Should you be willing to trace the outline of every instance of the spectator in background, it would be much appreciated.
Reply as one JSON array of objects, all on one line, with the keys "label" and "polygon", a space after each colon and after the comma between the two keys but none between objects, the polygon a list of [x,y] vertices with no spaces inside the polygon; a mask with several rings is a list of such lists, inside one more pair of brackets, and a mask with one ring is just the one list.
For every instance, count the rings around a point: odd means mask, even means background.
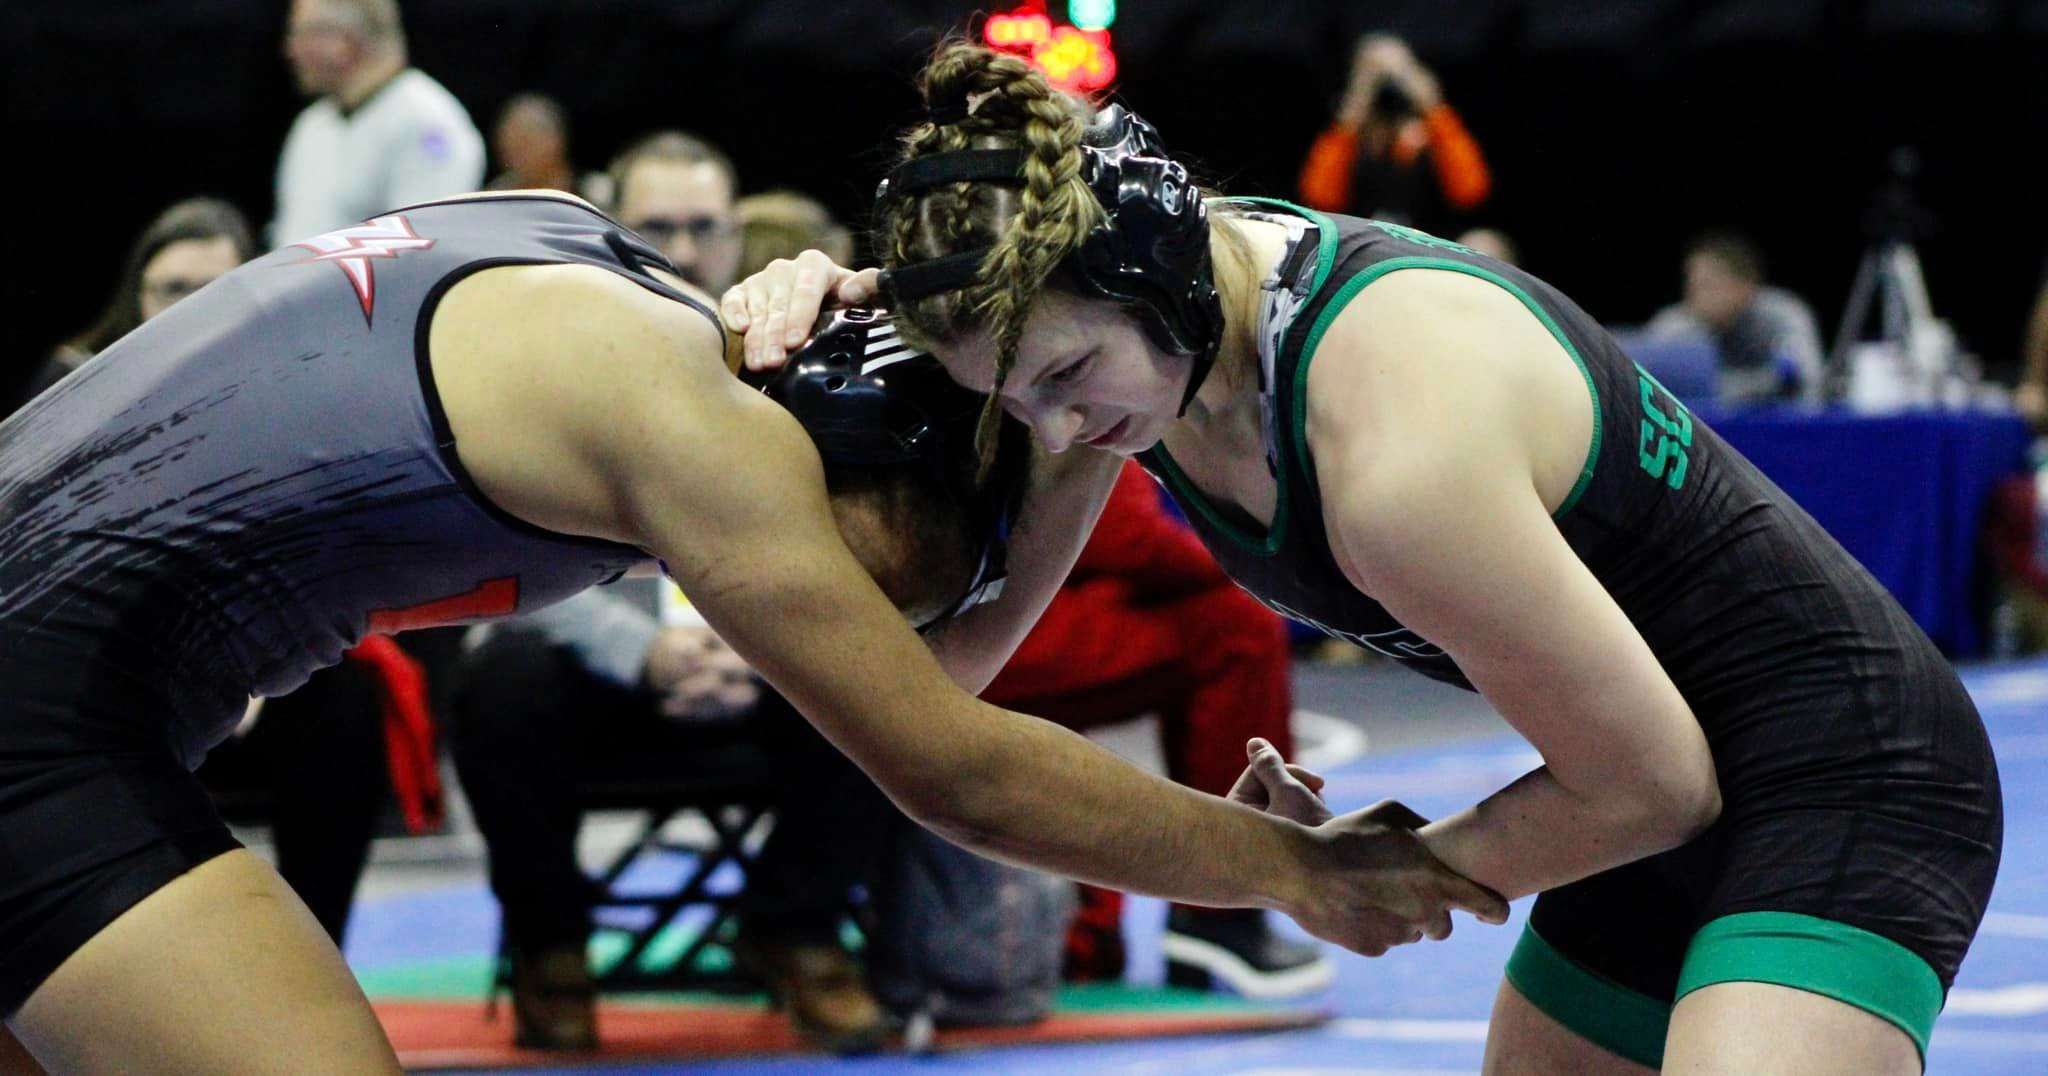
[{"label": "spectator in background", "polygon": [[36,396],[123,335],[256,254],[250,228],[242,213],[227,202],[211,198],[195,198],[177,202],[157,216],[131,246],[111,301],[93,326],[60,346],[35,374],[23,402]]},{"label": "spectator in background", "polygon": [[740,227],[736,207],[738,178],[728,155],[700,138],[677,131],[662,131],[642,138],[617,156],[608,172],[617,201],[611,207],[615,218],[659,248],[685,280],[716,295],[735,281],[741,252]]},{"label": "spectator in background", "polygon": [[580,776],[657,776],[674,768],[665,760],[697,754],[721,743],[752,743],[773,755],[786,780],[773,828],[740,898],[738,956],[786,1004],[798,1031],[827,1048],[841,1050],[874,1046],[886,1030],[886,1017],[838,935],[854,889],[885,848],[893,812],[869,780],[773,693],[683,603],[660,601],[666,580],[630,579],[584,593],[505,625],[475,628],[455,696],[450,737],[457,770],[489,849],[491,885],[502,907],[511,963],[517,1041],[532,1048],[587,1049],[595,1045],[594,990],[585,959],[594,894],[575,857],[581,811],[576,798]]},{"label": "spectator in background", "polygon": [[[1079,729],[1157,714],[1170,778],[1202,791],[1226,796],[1243,768],[1248,739],[1261,737],[1292,758],[1290,656],[1284,622],[1231,582],[1197,537],[1163,510],[1156,485],[1136,465],[1127,462],[1075,567],[1027,638],[981,697],[992,703]],[[1280,937],[1259,909],[1211,909],[1177,906],[1169,914],[1166,948],[1169,980],[1186,985],[1224,984],[1253,997],[1285,996],[1320,989],[1330,982],[1334,967],[1317,947]],[[1085,886],[1082,909],[1069,936],[1068,977],[1110,980],[1122,976],[1123,955],[1118,923],[1119,895]]]},{"label": "spectator in background", "polygon": [[778,258],[794,258],[805,249],[823,250],[836,264],[853,265],[854,247],[852,233],[838,222],[823,204],[806,195],[791,190],[777,190],[740,198],[736,206],[741,232],[742,252],[738,277],[744,279]]},{"label": "spectator in background", "polygon": [[1715,345],[1718,357],[1718,395],[1723,405],[1736,406],[1782,399],[1818,399],[1822,387],[1823,351],[1815,316],[1807,303],[1792,293],[1766,284],[1763,258],[1757,246],[1744,236],[1727,232],[1709,232],[1689,244],[1684,261],[1684,295],[1682,301],[1659,311],[1646,328],[1651,339],[1702,339]]},{"label": "spectator in background", "polygon": [[[2039,462],[2032,473],[2009,476],[1998,485],[1986,513],[1984,549],[1997,575],[2000,604],[2016,615],[2010,622],[1995,614],[1993,652],[2030,653],[2048,646],[2048,556],[2043,555],[2044,502]],[[2015,408],[2038,435],[2048,434],[2048,273],[2044,273],[2024,334],[2019,378],[2014,393]],[[2040,444],[2037,440],[2034,459],[2039,460]]]},{"label": "spectator in background", "polygon": [[1302,200],[1313,208],[1386,220],[1449,235],[1458,216],[1481,206],[1491,194],[1492,180],[1478,145],[1450,105],[1444,101],[1438,81],[1400,38],[1376,33],[1362,38],[1356,48],[1349,81],[1332,123],[1315,142],[1303,166],[1299,181]]},{"label": "spectator in background", "polygon": [[2025,334],[2020,378],[2015,397],[2016,407],[2038,432],[2048,432],[2048,274],[2044,274],[2041,288],[2037,296]]},{"label": "spectator in background", "polygon": [[1499,229],[1484,227],[1478,227],[1467,230],[1456,238],[1456,243],[1508,265],[1520,267],[1520,248],[1509,235]]},{"label": "spectator in background", "polygon": [[345,226],[383,211],[477,189],[484,177],[484,142],[461,103],[429,75],[408,66],[405,36],[395,0],[292,0],[284,50],[301,92],[318,98],[300,113],[285,141],[276,176],[276,213],[268,237],[274,247]]},{"label": "spectator in background", "polygon": [[488,189],[552,189],[576,194],[601,205],[611,201],[610,183],[600,175],[578,176],[571,161],[568,119],[564,108],[552,98],[540,93],[520,93],[509,100],[501,110],[491,138],[491,146],[502,171],[489,182]]}]

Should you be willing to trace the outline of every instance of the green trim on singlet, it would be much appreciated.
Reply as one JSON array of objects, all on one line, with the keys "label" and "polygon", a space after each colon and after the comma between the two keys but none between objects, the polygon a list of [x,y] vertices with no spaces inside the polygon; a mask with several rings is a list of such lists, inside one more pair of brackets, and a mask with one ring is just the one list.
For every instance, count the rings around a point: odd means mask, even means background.
[{"label": "green trim on singlet", "polygon": [[1526,926],[1506,965],[1505,978],[1525,1000],[1575,1034],[1616,1055],[1652,1068],[1661,1067],[1671,1005],[1623,986],[1580,966],[1551,946],[1530,924]]},{"label": "green trim on singlet", "polygon": [[1273,521],[1262,536],[1226,517],[1210,503],[1209,498],[1184,474],[1162,444],[1153,449],[1155,459],[1167,480],[1170,491],[1179,502],[1193,507],[1211,527],[1231,541],[1254,555],[1268,557],[1274,555],[1284,543],[1289,503],[1287,483],[1283,474],[1276,477],[1276,504]]},{"label": "green trim on singlet", "polygon": [[1516,284],[1485,268],[1445,258],[1425,256],[1405,256],[1374,264],[1345,282],[1321,312],[1307,336],[1297,368],[1294,398],[1297,410],[1292,422],[1295,448],[1304,470],[1315,480],[1314,466],[1305,438],[1307,381],[1312,358],[1325,333],[1351,298],[1368,285],[1391,272],[1418,267],[1459,272],[1485,280],[1509,292],[1534,314],[1564,349],[1581,372],[1592,401],[1592,435],[1577,482],[1552,515],[1553,520],[1560,520],[1576,505],[1592,481],[1599,456],[1603,427],[1599,390],[1589,366],[1551,314]]},{"label": "green trim on singlet", "polygon": [[1893,1024],[1912,1039],[1923,1061],[1932,1025],[1943,1004],[1944,991],[1934,970],[1912,950],[1872,932],[1828,919],[1796,913],[1761,911],[1719,916],[1696,932],[1688,947],[1671,1005],[1633,991],[1573,962],[1527,925],[1507,964],[1505,977],[1528,1002],[1575,1034],[1619,1056],[1650,1067],[1660,1067],[1670,1014],[1676,1001],[1701,988],[1722,983],[1757,982],[1810,992],[1855,1007]]},{"label": "green trim on singlet", "polygon": [[[1282,467],[1276,477],[1276,504],[1273,520],[1261,536],[1224,516],[1178,466],[1162,442],[1150,450],[1176,500],[1192,507],[1215,531],[1253,555],[1269,557],[1277,553],[1285,541],[1289,502],[1286,468]],[[1324,285],[1335,265],[1339,232],[1334,221],[1321,213],[1277,199],[1245,197],[1224,199],[1228,203],[1260,205],[1277,208],[1306,218],[1318,228],[1318,258],[1308,294],[1312,296]]]},{"label": "green trim on singlet", "polygon": [[1192,506],[1217,532],[1254,555],[1269,557],[1280,550],[1280,545],[1286,542],[1286,475],[1274,475],[1274,486],[1278,486],[1274,499],[1274,523],[1261,535],[1233,522],[1208,501],[1208,494],[1204,494],[1165,450],[1165,445],[1159,445],[1153,452],[1174,499]]},{"label": "green trim on singlet", "polygon": [[1804,914],[1765,911],[1729,914],[1707,923],[1692,939],[1679,976],[1677,999],[1703,987],[1727,982],[1756,982],[1788,987],[1824,996],[1868,1012],[1898,1027],[1912,1039],[1923,1061],[1933,1023],[1944,1003],[1944,992],[1936,972],[1917,954],[1890,939],[1847,924]]}]

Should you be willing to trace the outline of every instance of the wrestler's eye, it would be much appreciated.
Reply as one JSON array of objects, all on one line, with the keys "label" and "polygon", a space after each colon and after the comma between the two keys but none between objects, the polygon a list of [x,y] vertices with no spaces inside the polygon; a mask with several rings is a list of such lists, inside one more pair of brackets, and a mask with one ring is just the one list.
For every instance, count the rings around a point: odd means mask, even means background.
[{"label": "wrestler's eye", "polygon": [[1054,383],[1071,383],[1085,374],[1091,368],[1097,352],[1091,352],[1080,359],[1049,376],[1047,380]]}]

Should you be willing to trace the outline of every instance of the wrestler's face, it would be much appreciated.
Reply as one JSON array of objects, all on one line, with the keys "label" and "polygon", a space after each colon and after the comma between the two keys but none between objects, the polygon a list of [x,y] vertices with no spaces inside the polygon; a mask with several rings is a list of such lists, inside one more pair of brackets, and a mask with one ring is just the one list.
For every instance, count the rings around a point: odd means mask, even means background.
[{"label": "wrestler's face", "polygon": [[[1158,349],[1132,315],[1113,303],[1050,290],[1041,294],[1026,320],[1016,360],[1001,388],[1000,402],[1005,411],[1028,426],[1048,451],[1059,452],[1081,443],[1123,455],[1134,455],[1155,445],[1175,420],[1190,371],[1190,358]],[[977,392],[988,393],[996,383],[995,344],[985,331],[937,347],[938,356],[956,381]]]},{"label": "wrestler's face", "polygon": [[238,265],[238,252],[233,241],[225,236],[202,239],[183,239],[166,244],[143,266],[138,296],[141,319],[147,321]]}]

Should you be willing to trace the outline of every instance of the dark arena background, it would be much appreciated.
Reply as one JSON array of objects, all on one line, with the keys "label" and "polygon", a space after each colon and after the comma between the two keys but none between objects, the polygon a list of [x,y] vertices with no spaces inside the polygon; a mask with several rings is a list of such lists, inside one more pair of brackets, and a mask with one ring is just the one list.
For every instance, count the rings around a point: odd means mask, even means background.
[{"label": "dark arena background", "polygon": [[[1775,280],[1810,298],[1830,331],[1865,244],[1865,213],[1895,147],[1916,147],[1923,165],[1918,191],[1935,228],[1920,244],[1934,305],[1992,371],[2011,372],[2048,234],[2034,152],[2048,124],[2048,3],[2043,0],[1375,0],[1134,0],[1116,12],[1117,93],[1232,193],[1289,195],[1304,152],[1331,114],[1356,34],[1382,28],[1403,34],[1438,74],[1495,168],[1497,196],[1482,216],[1518,238],[1527,264],[1607,322],[1639,322],[1676,294],[1682,242],[1705,227],[1738,227],[1762,241]],[[699,132],[732,152],[747,190],[797,185],[857,220],[883,167],[882,140],[912,117],[911,75],[939,32],[963,29],[976,8],[955,2],[775,0],[416,0],[403,7],[414,62],[453,90],[483,127],[511,94],[538,89],[567,106],[578,165],[595,168],[640,131],[671,125]],[[8,377],[16,378],[99,309],[129,238],[165,204],[196,192],[224,195],[260,222],[269,218],[276,154],[300,101],[280,55],[286,4],[261,0],[182,0],[178,2],[9,0],[0,16],[11,184]]]}]

